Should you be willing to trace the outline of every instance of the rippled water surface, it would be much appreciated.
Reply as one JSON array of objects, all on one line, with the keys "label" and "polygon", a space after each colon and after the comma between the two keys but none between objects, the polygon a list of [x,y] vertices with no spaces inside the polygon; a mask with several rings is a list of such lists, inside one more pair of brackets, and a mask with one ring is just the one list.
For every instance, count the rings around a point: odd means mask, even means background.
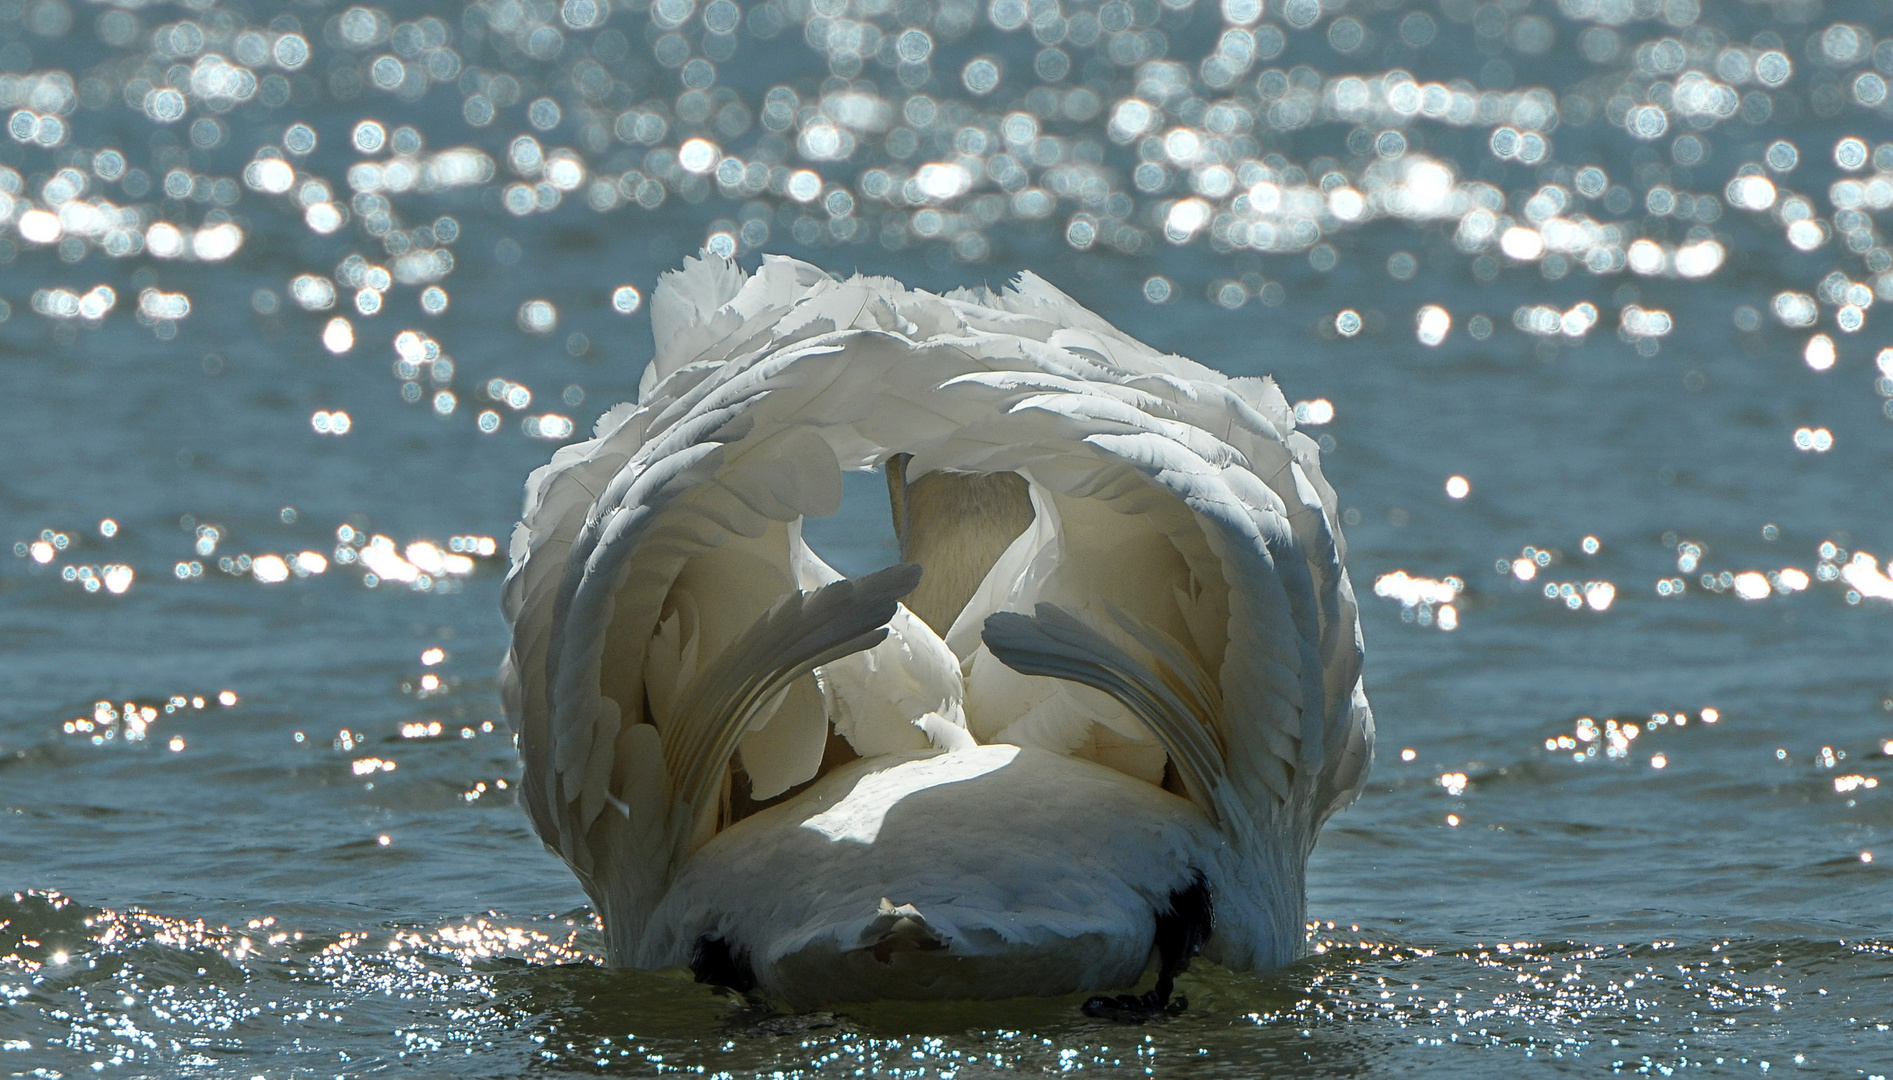
[{"label": "rippled water surface", "polygon": [[[462,5],[0,0],[0,365],[7,397],[0,533],[0,1076],[652,1074],[969,1076],[1058,1071],[1184,1075],[1893,1074],[1893,340],[1875,306],[1893,303],[1893,17],[1878,3],[1667,0],[768,0],[492,0]],[[1349,531],[1381,747],[1366,795],[1330,825],[1310,869],[1311,957],[1279,973],[1191,973],[1187,1014],[1140,1028],[1083,1020],[1073,1000],[779,1016],[668,973],[610,973],[577,883],[533,838],[512,797],[518,767],[497,701],[498,583],[524,474],[634,389],[652,344],[644,306],[658,274],[704,245],[750,264],[766,250],[939,289],[1034,270],[1148,341],[1240,374],[1275,373],[1322,444]],[[812,538],[844,568],[887,557],[872,481]]]}]

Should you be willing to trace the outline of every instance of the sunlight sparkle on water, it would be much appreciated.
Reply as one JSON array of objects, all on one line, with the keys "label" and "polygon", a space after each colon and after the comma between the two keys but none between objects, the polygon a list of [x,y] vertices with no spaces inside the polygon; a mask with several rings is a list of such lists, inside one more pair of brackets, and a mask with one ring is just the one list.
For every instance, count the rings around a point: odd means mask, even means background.
[{"label": "sunlight sparkle on water", "polygon": [[355,341],[353,327],[345,317],[337,316],[327,323],[322,333],[322,344],[330,353],[341,354],[352,349]]},{"label": "sunlight sparkle on water", "polygon": [[1825,334],[1816,334],[1811,337],[1805,346],[1804,357],[1807,366],[1816,371],[1825,371],[1831,369],[1836,361],[1837,355],[1833,340]]},{"label": "sunlight sparkle on water", "polygon": [[313,430],[320,435],[331,435],[340,436],[345,435],[351,430],[352,420],[345,411],[318,411],[312,414],[310,422]]},{"label": "sunlight sparkle on water", "polygon": [[[1589,717],[1582,717],[1575,721],[1569,734],[1562,733],[1543,739],[1543,747],[1548,752],[1568,755],[1579,764],[1602,757],[1606,760],[1627,759],[1633,743],[1640,739],[1647,739],[1659,731],[1687,728],[1692,720],[1688,712],[1658,712],[1636,721],[1608,717],[1600,723]],[[1672,764],[1672,750],[1654,753],[1649,761],[1650,767],[1660,770]],[[1698,714],[1703,724],[1715,724],[1720,718],[1719,711],[1705,707]]]},{"label": "sunlight sparkle on water", "polygon": [[1326,424],[1334,420],[1335,412],[1333,404],[1325,399],[1317,399],[1310,401],[1296,402],[1293,411],[1297,425],[1317,426]]},{"label": "sunlight sparkle on water", "polygon": [[[1593,373],[1696,337],[1704,284],[1748,288],[1736,326],[1807,379],[1849,364],[1893,286],[1882,217],[1893,204],[1893,157],[1872,118],[1888,108],[1883,42],[1836,11],[1805,24],[1708,4],[1325,5],[1313,0],[1071,4],[979,2],[471,4],[446,15],[345,4],[328,13],[45,1],[14,6],[23,32],[0,80],[10,166],[0,166],[0,257],[19,280],[0,319],[60,365],[133,321],[163,342],[281,332],[284,358],[303,348],[327,379],[385,378],[412,412],[374,412],[344,392],[297,398],[279,420],[297,440],[352,431],[356,439],[296,444],[332,460],[436,430],[561,442],[586,429],[618,383],[492,358],[546,344],[553,364],[621,359],[590,312],[642,313],[652,281],[600,262],[571,287],[537,272],[535,236],[662,232],[673,223],[739,259],[787,249],[836,267],[907,258],[944,281],[1070,256],[1116,270],[1163,313],[1264,320],[1284,301],[1323,295],[1319,333],[1404,348],[1444,365],[1583,357]],[[1646,948],[1524,942],[1432,954],[1314,928],[1319,964],[1258,1022],[1327,1032],[1330,1020],[1397,1021],[1405,1035],[1562,1055],[1611,1053],[1591,1016],[1656,1014]],[[473,958],[593,964],[568,921],[480,920],[431,929],[345,933],[301,954],[274,937],[137,913],[100,912],[55,957],[109,968],[129,946],[227,957],[254,991],[281,968],[317,997],[346,983],[421,1002],[405,1047],[419,1061],[434,1030],[493,1031],[495,981]],[[499,543],[471,534],[440,542],[352,530],[327,554],[224,511],[228,525],[159,542],[144,518],[119,504],[112,562],[86,549],[103,506],[17,537],[15,570],[97,603],[130,588],[132,603],[174,588],[314,590],[330,568],[418,594],[456,588]],[[1817,581],[1856,605],[1893,600],[1893,581],[1875,556],[1831,545],[1808,571],[1738,556],[1707,524],[1655,590],[1665,603],[1790,616]],[[74,985],[70,1041],[129,1047],[131,1023],[214,1041],[251,1020],[229,984],[191,984],[188,964],[163,1027],[121,1005],[111,978]],[[1620,619],[1650,594],[1606,581],[1670,568],[1623,570],[1531,547],[1501,560],[1476,603],[1551,602]],[[1820,475],[1873,441],[1825,406],[1762,429],[1770,454]],[[1772,1010],[1793,998],[1768,972],[1724,975],[1714,948],[1682,949],[1672,986],[1694,979],[1710,1008]],[[1567,730],[1560,753],[1679,740],[1625,759],[1664,769],[1699,728],[1670,712]],[[1412,623],[1454,629],[1464,586],[1392,570],[1392,560],[1361,569]],[[914,1068],[897,1039],[808,1035],[812,1053],[867,1071]],[[193,703],[179,697],[66,732],[102,746]],[[437,356],[416,338],[361,369],[354,345],[393,338],[404,319],[429,320]],[[562,1032],[535,1050],[593,1068],[609,1040]],[[1469,311],[1423,287],[1462,276],[1491,288],[1490,316]],[[1640,539],[1611,521],[1580,517],[1544,529],[1619,531],[1606,558],[1639,558]],[[1296,401],[1296,422],[1332,446],[1330,400]],[[1426,957],[1460,966],[1425,989],[1398,967]],[[1075,1068],[1105,1054],[1059,1040],[1047,1067]],[[1873,791],[1864,772],[1823,777],[1849,798]],[[434,739],[480,723],[406,718]],[[457,776],[447,790],[479,797],[506,786]],[[994,1068],[1042,1064],[1005,1043]],[[1511,495],[1498,472],[1479,481],[1482,501]],[[1423,494],[1463,457],[1415,474]],[[1785,280],[1754,284],[1758,264],[1789,266]],[[1694,1015],[1691,999],[1666,998],[1664,1013]],[[1353,398],[1317,382],[1354,420]],[[490,313],[498,338],[465,329]]]},{"label": "sunlight sparkle on water", "polygon": [[1443,631],[1454,631],[1459,626],[1459,614],[1454,602],[1465,589],[1465,582],[1454,575],[1439,580],[1411,576],[1404,571],[1397,570],[1377,577],[1374,588],[1375,595],[1400,602],[1402,622],[1415,622],[1422,626],[1436,625]]}]

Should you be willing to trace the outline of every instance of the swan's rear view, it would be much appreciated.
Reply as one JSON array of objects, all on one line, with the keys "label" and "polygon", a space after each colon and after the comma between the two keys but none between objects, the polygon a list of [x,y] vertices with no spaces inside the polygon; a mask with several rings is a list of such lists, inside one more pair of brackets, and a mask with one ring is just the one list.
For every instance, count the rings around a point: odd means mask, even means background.
[{"label": "swan's rear view", "polygon": [[[1359,793],[1372,754],[1373,722],[1360,682],[1361,638],[1332,491],[1272,380],[1230,377],[1136,342],[1029,273],[1007,290],[927,294],[881,277],[837,281],[807,263],[769,258],[755,276],[710,256],[664,278],[650,305],[658,347],[635,402],[607,412],[590,441],[563,448],[530,478],[504,598],[514,637],[503,681],[525,768],[521,799],[542,839],[572,867],[595,904],[614,966],[692,966],[700,977],[797,1007],[880,998],[990,998],[1128,988],[1155,966],[1159,984],[1141,999],[1097,999],[1096,1011],[1157,1009],[1194,952],[1238,971],[1290,962],[1303,946],[1305,864],[1322,823]],[[870,575],[844,579],[802,541],[802,520],[839,511],[843,470],[886,470],[903,563]]]}]

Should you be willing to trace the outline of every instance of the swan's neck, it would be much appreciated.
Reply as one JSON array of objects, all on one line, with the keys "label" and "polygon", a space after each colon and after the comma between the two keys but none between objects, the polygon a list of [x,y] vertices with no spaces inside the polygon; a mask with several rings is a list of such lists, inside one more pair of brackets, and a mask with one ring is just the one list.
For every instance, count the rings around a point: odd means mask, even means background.
[{"label": "swan's neck", "polygon": [[887,473],[894,523],[904,561],[920,565],[925,572],[919,587],[904,600],[909,609],[943,637],[989,570],[1011,542],[1032,523],[1033,513],[1025,479],[1014,473],[974,475],[933,472],[908,482],[905,474],[909,455],[897,455],[888,462]]}]

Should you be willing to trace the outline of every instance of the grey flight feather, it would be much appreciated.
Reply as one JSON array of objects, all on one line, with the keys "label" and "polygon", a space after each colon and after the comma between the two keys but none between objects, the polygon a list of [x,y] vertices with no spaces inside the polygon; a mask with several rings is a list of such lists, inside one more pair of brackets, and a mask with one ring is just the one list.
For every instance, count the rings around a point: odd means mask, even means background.
[{"label": "grey flight feather", "polygon": [[[1156,649],[1156,667],[1140,662],[1083,621],[1055,604],[1039,603],[1032,616],[1011,612],[994,613],[985,622],[981,638],[997,659],[1023,674],[1054,677],[1093,687],[1116,699],[1146,724],[1169,754],[1191,798],[1215,821],[1227,817],[1223,801],[1224,753],[1216,732],[1218,702],[1202,696],[1210,681],[1199,669],[1172,670],[1172,664],[1184,659],[1180,649]],[[1139,626],[1132,636],[1144,642],[1158,639],[1155,629]]]},{"label": "grey flight feather", "polygon": [[682,736],[675,745],[666,745],[665,754],[677,799],[690,808],[700,809],[755,714],[794,681],[817,667],[880,643],[901,599],[920,583],[921,567],[911,564],[900,564],[862,577],[840,580],[810,592],[790,592],[779,599],[713,661],[705,665],[680,698],[679,721],[670,728]]}]

